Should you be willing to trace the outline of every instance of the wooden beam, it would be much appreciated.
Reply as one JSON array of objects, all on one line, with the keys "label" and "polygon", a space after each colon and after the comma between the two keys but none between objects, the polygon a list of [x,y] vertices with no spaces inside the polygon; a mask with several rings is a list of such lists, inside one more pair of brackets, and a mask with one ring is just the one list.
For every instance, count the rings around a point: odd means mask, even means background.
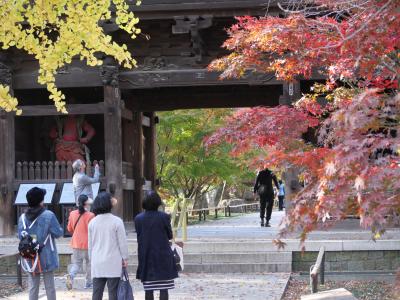
[{"label": "wooden beam", "polygon": [[[85,115],[100,114],[104,114],[105,110],[104,109],[104,102],[98,102],[100,103],[80,104],[71,104],[66,106],[67,110],[70,115]],[[22,117],[31,116],[46,116],[65,115],[62,113],[57,111],[54,105],[34,105],[30,106],[19,106],[22,110]]]},{"label": "wooden beam", "polygon": [[131,94],[133,99],[130,105],[134,105],[136,110],[145,111],[165,111],[177,109],[214,108],[239,107],[270,106],[275,106],[279,104],[279,98],[282,93],[282,85],[267,86],[236,86],[204,87],[166,88],[124,91],[128,94]]},{"label": "wooden beam", "polygon": [[[194,68],[179,69],[175,67],[174,69],[150,70],[144,70],[138,69],[121,71],[117,79],[120,89],[139,89],[159,87],[190,86],[226,86],[242,84],[243,85],[268,85],[283,84],[284,82],[276,79],[273,73],[267,73],[269,74],[248,72],[242,77],[238,79],[233,79],[219,80],[220,72],[211,72],[206,69]],[[68,67],[65,72],[57,75],[57,86],[60,88],[77,87],[94,87],[103,85],[103,80],[101,76],[101,69],[94,67],[89,67],[75,61]],[[13,78],[14,89],[31,89],[44,88],[44,86],[37,83],[37,67],[28,63],[23,69],[15,71]],[[185,60],[179,57],[179,50],[172,50],[171,56],[175,55],[175,59],[182,64]],[[324,77],[315,69],[313,76],[310,80],[316,79],[320,80]],[[148,53],[148,48],[145,53]]]},{"label": "wooden beam", "polygon": [[[56,84],[58,88],[92,87],[102,87],[103,84],[98,67],[89,67],[85,62],[75,58],[70,65],[69,64],[60,69],[56,75]],[[13,87],[15,90],[22,89],[30,89],[45,88],[45,86],[38,83],[38,62],[30,56],[22,58],[19,52],[17,57],[21,57],[20,65],[17,69],[13,70]]]},{"label": "wooden beam", "polygon": [[[228,17],[248,15],[259,16],[264,16],[266,13],[266,7],[268,6],[264,0],[250,0],[222,1],[208,0],[206,1],[186,1],[183,3],[179,1],[156,1],[146,2],[139,6],[131,5],[130,8],[141,20],[158,19],[171,19],[171,17],[179,15],[208,14],[213,14],[214,17]],[[268,11],[268,15],[278,15],[280,11],[277,7],[275,3],[270,3]]]},{"label": "wooden beam", "polygon": [[[155,11],[168,10],[176,12],[177,10],[184,9],[189,9],[193,10],[202,9],[219,9],[242,8],[249,8],[257,6],[265,9],[266,5],[265,0],[228,0],[224,1],[206,0],[199,1],[197,0],[187,0],[182,3],[182,1],[166,0],[149,0],[139,6],[130,5],[130,10],[135,12],[146,11]],[[277,2],[273,3],[271,3],[271,8],[277,8]]]},{"label": "wooden beam", "polygon": [[107,185],[107,190],[115,196],[119,200],[117,205],[114,209],[114,212],[121,217],[123,216],[123,200],[122,177],[122,140],[121,117],[122,113],[121,110],[120,91],[118,86],[104,85],[104,102],[106,113],[104,114],[105,154],[106,176],[108,184]]},{"label": "wooden beam", "polygon": [[189,86],[228,85],[236,85],[240,84],[249,85],[271,85],[282,84],[284,81],[277,80],[273,74],[259,74],[249,73],[239,79],[219,80],[220,72],[211,72],[205,69],[180,69],[178,70],[167,70],[145,71],[138,70],[122,72],[119,77],[120,81],[120,87],[123,89],[138,89],[160,87]]}]

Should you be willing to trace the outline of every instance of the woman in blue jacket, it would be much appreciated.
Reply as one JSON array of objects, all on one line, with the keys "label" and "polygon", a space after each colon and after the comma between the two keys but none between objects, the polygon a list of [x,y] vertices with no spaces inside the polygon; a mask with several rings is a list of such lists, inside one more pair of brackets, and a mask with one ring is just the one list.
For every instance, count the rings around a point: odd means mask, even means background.
[{"label": "woman in blue jacket", "polygon": [[135,225],[137,234],[138,248],[138,260],[137,279],[141,280],[143,284],[145,292],[145,300],[154,300],[154,290],[160,290],[160,300],[168,300],[168,290],[174,288],[174,279],[178,277],[178,273],[176,264],[170,244],[170,240],[173,238],[170,220],[170,216],[163,212],[158,211],[159,206],[162,204],[160,196],[154,191],[150,191],[146,193],[143,201],[143,205],[144,212],[136,216],[135,221]]},{"label": "woman in blue jacket", "polygon": [[42,273],[47,297],[48,300],[56,300],[56,292],[54,282],[54,270],[59,269],[59,259],[54,239],[63,236],[63,231],[54,213],[44,208],[43,205],[46,190],[36,187],[28,191],[26,196],[29,208],[20,218],[18,224],[18,235],[21,240],[24,231],[27,233],[39,243],[41,249],[39,255],[39,259],[36,267],[28,271],[29,300],[38,300],[40,277]]}]

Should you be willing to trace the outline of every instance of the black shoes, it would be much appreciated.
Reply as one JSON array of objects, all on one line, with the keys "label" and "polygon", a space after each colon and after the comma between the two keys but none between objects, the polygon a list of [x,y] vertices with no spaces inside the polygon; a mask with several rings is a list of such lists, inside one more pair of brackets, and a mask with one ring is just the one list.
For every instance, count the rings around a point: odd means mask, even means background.
[{"label": "black shoes", "polygon": [[268,220],[265,224],[264,221],[265,220],[261,219],[261,227],[271,227],[271,226],[269,222]]}]

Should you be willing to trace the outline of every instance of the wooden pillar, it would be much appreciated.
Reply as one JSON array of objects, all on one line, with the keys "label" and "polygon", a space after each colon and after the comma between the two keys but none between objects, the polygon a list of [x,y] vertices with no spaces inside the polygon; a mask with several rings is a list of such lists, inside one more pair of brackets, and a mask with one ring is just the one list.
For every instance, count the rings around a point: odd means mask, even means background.
[{"label": "wooden pillar", "polygon": [[133,137],[134,141],[134,161],[133,166],[134,188],[134,197],[133,210],[134,218],[142,210],[143,190],[144,171],[143,168],[143,141],[142,137],[143,135],[143,131],[142,122],[143,116],[142,112],[138,111],[134,111],[133,113],[134,133]]},{"label": "wooden pillar", "polygon": [[118,68],[113,66],[104,66],[102,72],[104,87],[104,97],[105,111],[104,115],[105,153],[105,173],[107,185],[107,190],[115,196],[118,200],[118,204],[114,209],[114,213],[123,218],[123,198],[122,175],[122,139],[121,116],[121,107],[120,90],[118,86],[118,81],[114,79],[118,73]]},{"label": "wooden pillar", "polygon": [[[14,194],[15,162],[15,138],[14,140],[15,126],[14,113],[7,113],[0,109],[0,236],[10,235],[14,234],[14,212],[13,208]],[[12,77],[11,70],[5,65],[0,62],[0,84],[11,86],[10,90],[12,94]]]},{"label": "wooden pillar", "polygon": [[145,141],[146,145],[145,146],[146,155],[145,174],[146,179],[152,181],[152,189],[156,189],[156,117],[154,112],[151,112],[147,115],[150,119],[150,126],[143,129],[145,133],[146,140]]}]

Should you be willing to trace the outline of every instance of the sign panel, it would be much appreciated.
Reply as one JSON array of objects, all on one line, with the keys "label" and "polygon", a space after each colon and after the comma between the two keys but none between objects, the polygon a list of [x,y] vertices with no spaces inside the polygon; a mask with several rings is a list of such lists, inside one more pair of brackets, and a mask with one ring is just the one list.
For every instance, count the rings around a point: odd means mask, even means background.
[{"label": "sign panel", "polygon": [[146,180],[144,186],[143,184],[143,189],[144,191],[151,190],[152,188],[152,181],[150,181]]},{"label": "sign panel", "polygon": [[[75,199],[73,185],[72,183],[64,183],[60,199],[59,204],[75,204]],[[93,197],[96,198],[100,188],[100,183],[94,183],[93,185],[92,183]]]},{"label": "sign panel", "polygon": [[51,204],[56,185],[55,183],[47,184],[35,184],[31,183],[33,184],[20,184],[15,202],[15,205],[27,205],[26,195],[29,190],[34,187],[36,187],[41,188],[46,190],[46,196],[45,194],[44,204]]}]

